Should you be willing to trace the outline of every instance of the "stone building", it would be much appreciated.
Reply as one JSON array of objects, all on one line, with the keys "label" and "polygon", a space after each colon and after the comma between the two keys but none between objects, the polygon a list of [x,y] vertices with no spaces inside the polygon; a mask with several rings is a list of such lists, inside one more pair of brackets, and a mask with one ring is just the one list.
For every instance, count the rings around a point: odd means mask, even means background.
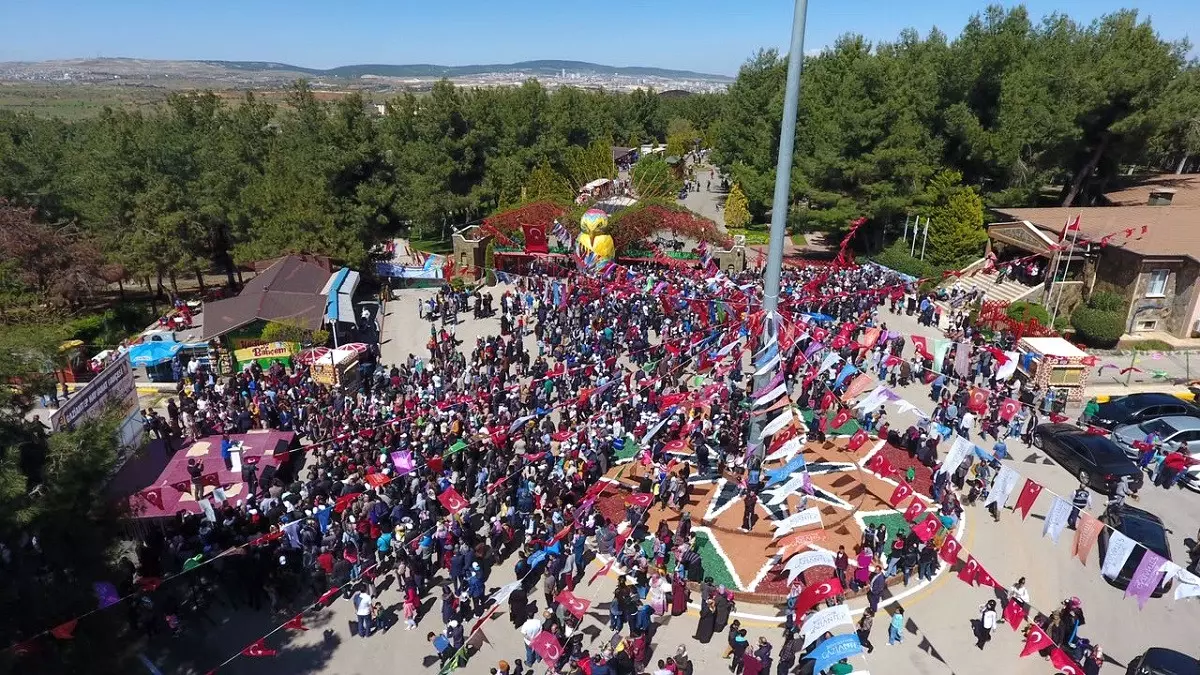
[{"label": "stone building", "polygon": [[[1109,291],[1124,297],[1129,305],[1124,329],[1127,334],[1167,334],[1181,339],[1200,335],[1200,175],[1152,176],[1126,188],[1104,194],[1101,206],[1054,208],[997,208],[998,218],[988,229],[988,250],[1001,261],[1039,253],[1046,274],[1045,293],[1064,298],[1064,313],[1097,291]],[[1079,230],[1069,232],[1065,226],[1079,217]]]}]

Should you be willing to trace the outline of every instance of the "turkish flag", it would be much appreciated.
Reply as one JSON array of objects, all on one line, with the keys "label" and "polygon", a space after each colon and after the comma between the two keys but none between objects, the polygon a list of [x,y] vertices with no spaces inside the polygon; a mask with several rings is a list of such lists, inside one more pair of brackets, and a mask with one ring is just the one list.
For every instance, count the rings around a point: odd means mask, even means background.
[{"label": "turkish flag", "polygon": [[850,413],[844,409],[840,409],[830,424],[830,428],[835,431],[845,425],[850,419]]},{"label": "turkish flag", "polygon": [[983,414],[987,408],[988,393],[985,389],[978,387],[973,387],[970,392],[969,398],[967,404],[967,408],[971,411],[977,414]]},{"label": "turkish flag", "polygon": [[303,618],[302,614],[298,614],[284,624],[284,628],[303,631],[307,631],[308,629],[303,623]]},{"label": "turkish flag", "polygon": [[1022,603],[1015,598],[1010,598],[1003,611],[1004,620],[1009,624],[1013,631],[1017,631],[1027,615],[1027,611]]},{"label": "turkish flag", "polygon": [[1031,479],[1027,478],[1022,488],[1014,507],[1014,509],[1020,511],[1022,515],[1022,519],[1026,519],[1032,506],[1041,492],[1042,487]]},{"label": "turkish flag", "polygon": [[353,503],[360,493],[349,493],[338,498],[334,505],[333,510],[336,513],[340,513],[344,511]]},{"label": "turkish flag", "polygon": [[440,457],[434,456],[436,457],[431,457],[426,460],[426,465],[433,474],[439,474],[443,471],[444,465],[443,459]]},{"label": "turkish flag", "polygon": [[831,345],[832,349],[839,350],[846,346],[847,342],[847,337],[843,334],[840,333],[832,339]]},{"label": "turkish flag", "polygon": [[555,636],[549,631],[542,631],[530,642],[530,648],[545,660],[553,670],[559,659],[563,656],[563,651],[561,645]]},{"label": "turkish flag", "polygon": [[161,488],[152,488],[154,489],[145,490],[139,493],[142,497],[146,501],[161,510],[163,510],[162,492]]},{"label": "turkish flag", "polygon": [[221,487],[218,473],[214,472],[212,473],[206,474],[201,477],[201,481],[202,485],[217,487]]},{"label": "turkish flag", "polygon": [[775,434],[772,439],[769,449],[772,452],[780,447],[785,443],[798,435],[799,431],[795,424],[790,424]]},{"label": "turkish flag", "polygon": [[1090,435],[1095,435],[1104,436],[1108,435],[1109,431],[1101,427],[1097,427],[1092,425],[1087,425],[1086,429],[1086,433]]},{"label": "turkish flag", "polygon": [[1051,422],[1058,424],[1066,422],[1069,418],[1065,415],[1058,413],[1051,413],[1050,416]]},{"label": "turkish flag", "polygon": [[73,633],[78,622],[78,619],[72,619],[55,627],[50,630],[51,635],[60,640],[74,639]]},{"label": "turkish flag", "polygon": [[900,503],[913,494],[913,491],[910,485],[902,479],[896,487],[888,501],[894,507],[898,507]]},{"label": "turkish flag", "polygon": [[591,576],[588,581],[588,586],[592,583],[598,578],[606,574],[613,566],[615,558],[614,559],[610,559],[607,563]]},{"label": "turkish flag", "polygon": [[545,224],[523,224],[522,226],[525,242],[525,253],[538,253],[545,254],[549,253]]},{"label": "turkish flag", "polygon": [[822,397],[820,404],[820,410],[824,411],[828,409],[831,404],[836,400],[832,392],[827,391]]},{"label": "turkish flag", "polygon": [[480,630],[485,623],[499,610],[500,606],[499,604],[493,604],[489,610],[472,625],[470,633],[473,633]]},{"label": "turkish flag", "polygon": [[663,448],[663,451],[667,453],[685,453],[688,449],[688,442],[684,439],[676,439],[666,443]]},{"label": "turkish flag", "polygon": [[380,473],[373,473],[365,476],[364,481],[374,488],[378,488],[389,483],[392,480],[390,476]]},{"label": "turkish flag", "polygon": [[555,602],[563,606],[573,615],[577,618],[582,619],[590,605],[590,601],[576,597],[570,590],[564,590],[555,598]]},{"label": "turkish flag", "polygon": [[1050,656],[1052,665],[1059,671],[1061,675],[1084,675],[1084,671],[1082,667],[1069,656],[1065,651],[1056,646],[1051,652]]},{"label": "turkish flag", "polygon": [[795,609],[795,617],[799,620],[810,609],[820,602],[843,594],[844,590],[837,578],[831,578],[826,581],[808,586],[797,597]]},{"label": "turkish flag", "polygon": [[884,360],[884,367],[891,367],[900,365],[904,361],[900,357],[893,355],[888,355]]},{"label": "turkish flag", "polygon": [[638,508],[644,509],[648,508],[653,504],[654,498],[652,494],[648,493],[635,493],[628,496],[627,495],[626,502]]},{"label": "turkish flag", "polygon": [[179,481],[172,484],[171,483],[171,487],[178,491],[182,493],[191,493],[191,483],[188,481]]},{"label": "turkish flag", "polygon": [[340,591],[340,587],[335,587],[328,590],[321,595],[318,599],[317,604],[323,604],[335,598]]},{"label": "turkish flag", "polygon": [[930,515],[912,528],[912,532],[921,542],[926,543],[935,536],[940,527],[940,523],[936,516]]},{"label": "turkish flag", "polygon": [[910,523],[915,523],[919,516],[927,511],[926,505],[917,497],[913,497],[909,505],[904,513],[904,518]]},{"label": "turkish flag", "polygon": [[869,470],[883,477],[887,477],[895,473],[895,469],[883,455],[876,453],[866,465]]},{"label": "turkish flag", "polygon": [[468,508],[470,504],[452,487],[447,487],[438,497],[438,501],[449,511],[454,515]]},{"label": "turkish flag", "polygon": [[850,438],[848,442],[848,449],[852,451],[856,451],[860,448],[867,442],[868,438],[867,434],[864,430],[860,428]]},{"label": "turkish flag", "polygon": [[948,534],[939,551],[939,557],[945,562],[952,565],[958,560],[958,555],[961,550],[961,545],[952,534]]},{"label": "turkish flag", "polygon": [[566,431],[562,431],[551,434],[551,437],[553,440],[561,442],[569,439],[573,435],[573,431],[567,430]]},{"label": "turkish flag", "polygon": [[275,656],[277,651],[266,647],[264,639],[261,638],[242,650],[241,654],[245,656],[254,657],[262,657]]},{"label": "turkish flag", "polygon": [[659,403],[658,408],[660,412],[672,406],[678,405],[687,399],[687,393],[672,393],[663,395],[659,399]]},{"label": "turkish flag", "polygon": [[957,575],[959,579],[970,585],[975,585],[977,581],[977,577],[980,567],[977,561],[969,553],[966,562]]},{"label": "turkish flag", "polygon": [[828,330],[818,327],[812,329],[811,334],[814,340],[818,342],[824,341],[824,340],[828,335]]},{"label": "turkish flag", "polygon": [[922,336],[912,335],[911,339],[916,351],[924,357],[929,358],[927,339]]},{"label": "turkish flag", "polygon": [[1093,366],[1097,365],[1098,361],[1097,357],[1089,355],[1084,357],[1080,360],[1083,365],[1088,366]]},{"label": "turkish flag", "polygon": [[978,566],[975,578],[975,583],[980,586],[989,586],[1003,590],[1003,585],[998,583],[993,576],[984,569],[982,565],[977,563]]}]

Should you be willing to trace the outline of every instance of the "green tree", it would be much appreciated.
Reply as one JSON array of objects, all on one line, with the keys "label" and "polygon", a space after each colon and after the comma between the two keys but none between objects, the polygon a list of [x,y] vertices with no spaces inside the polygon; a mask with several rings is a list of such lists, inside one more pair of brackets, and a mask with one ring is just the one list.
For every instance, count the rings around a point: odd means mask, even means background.
[{"label": "green tree", "polygon": [[750,224],[751,220],[747,199],[738,184],[734,183],[727,196],[724,207],[724,219],[727,226],[733,228],[744,228]]},{"label": "green tree", "polygon": [[673,199],[682,187],[682,180],[677,177],[670,166],[659,154],[645,156],[635,163],[631,169],[631,186],[635,196],[639,199]]},{"label": "green tree", "polygon": [[973,188],[961,186],[961,175],[951,171],[943,171],[934,179],[925,193],[933,203],[926,212],[930,220],[927,258],[934,265],[954,265],[976,257],[981,253],[987,237],[983,224],[983,202]]},{"label": "green tree", "polygon": [[524,196],[525,201],[539,201],[546,200],[569,201],[573,198],[575,194],[566,178],[556,172],[550,165],[547,160],[542,163],[530,173],[525,185]]}]

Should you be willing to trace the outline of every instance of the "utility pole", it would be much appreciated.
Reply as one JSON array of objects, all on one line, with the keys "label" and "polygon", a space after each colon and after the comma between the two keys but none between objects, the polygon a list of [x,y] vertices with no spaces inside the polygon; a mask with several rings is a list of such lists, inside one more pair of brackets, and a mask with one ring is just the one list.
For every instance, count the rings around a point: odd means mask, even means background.
[{"label": "utility pole", "polygon": [[[799,96],[804,54],[804,39],[808,0],[795,0],[794,12],[786,81],[784,106],[782,119],[773,198],[770,234],[770,244],[764,278],[763,310],[769,314],[778,310],[781,277],[782,259],[790,198],[791,175]],[[759,444],[759,435],[766,422],[760,414],[751,425],[750,445]],[[768,332],[762,335],[760,344],[766,344],[772,337],[777,335],[778,323],[776,319],[766,323]],[[771,380],[767,374],[755,378],[755,390],[764,387]],[[765,453],[765,446],[759,445],[756,452],[761,458]]]}]

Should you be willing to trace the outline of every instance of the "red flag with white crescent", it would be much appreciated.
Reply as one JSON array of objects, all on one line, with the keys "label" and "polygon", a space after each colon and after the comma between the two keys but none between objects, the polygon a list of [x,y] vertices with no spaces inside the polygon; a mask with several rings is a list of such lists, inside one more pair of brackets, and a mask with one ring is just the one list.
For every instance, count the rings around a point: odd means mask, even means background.
[{"label": "red flag with white crescent", "polygon": [[969,553],[966,562],[960,570],[957,576],[961,580],[969,585],[975,585],[977,580],[976,578],[980,568],[978,562]]},{"label": "red flag with white crescent", "polygon": [[242,650],[241,654],[250,657],[262,657],[275,656],[278,651],[268,648],[265,644],[265,640],[261,638]]},{"label": "red flag with white crescent", "polygon": [[841,409],[835,416],[830,424],[830,428],[835,431],[845,425],[850,419],[850,413],[844,409]]},{"label": "red flag with white crescent", "polygon": [[1015,598],[1010,598],[1003,611],[1004,620],[1009,624],[1013,631],[1018,631],[1027,614],[1027,611],[1022,603]]},{"label": "red flag with white crescent", "polygon": [[958,560],[958,555],[961,550],[961,545],[952,534],[948,534],[939,551],[939,557],[945,562],[952,565]]},{"label": "red flag with white crescent", "polygon": [[919,498],[914,496],[904,513],[904,518],[910,523],[914,523],[918,517],[927,511],[927,507]]},{"label": "red flag with white crescent", "polygon": [[1054,644],[1044,630],[1035,624],[1031,626],[1026,635],[1025,646],[1019,657],[1026,657]]},{"label": "red flag with white crescent", "polygon": [[1001,404],[998,412],[1001,419],[1009,423],[1015,415],[1020,411],[1020,403],[1014,399],[1010,398],[1006,398]]},{"label": "red flag with white crescent", "polygon": [[653,504],[654,498],[652,494],[646,493],[635,493],[628,496],[627,495],[626,502],[638,508],[646,509]]},{"label": "red flag with white crescent", "polygon": [[913,491],[910,485],[906,482],[902,480],[899,483],[888,500],[893,507],[898,507],[900,503],[913,494]]},{"label": "red flag with white crescent", "polygon": [[529,647],[545,660],[547,664],[556,664],[563,654],[561,645],[556,637],[548,630],[539,633],[530,643]]},{"label": "red flag with white crescent", "polygon": [[303,631],[307,631],[309,629],[303,623],[303,614],[298,614],[284,624],[284,628]]},{"label": "red flag with white crescent", "polygon": [[594,573],[588,580],[588,586],[592,583],[598,578],[608,573],[608,572],[613,566],[614,560],[610,559],[607,563]]},{"label": "red flag with white crescent", "polygon": [[74,631],[79,619],[72,619],[55,627],[50,630],[51,635],[60,640],[74,639]]},{"label": "red flag with white crescent", "polygon": [[1052,665],[1059,671],[1060,675],[1085,675],[1085,670],[1061,648],[1055,647],[1051,652],[1050,656]]},{"label": "red flag with white crescent", "polygon": [[929,542],[936,534],[940,528],[940,523],[937,517],[930,515],[912,528],[913,534],[923,543]]},{"label": "red flag with white crescent", "polygon": [[797,598],[795,609],[795,616],[799,619],[810,609],[820,602],[843,594],[844,590],[837,578],[831,578],[823,582],[811,585],[803,590]]},{"label": "red flag with white crescent", "polygon": [[867,468],[880,476],[887,477],[895,473],[895,469],[886,458],[881,454],[875,454],[867,464]]},{"label": "red flag with white crescent", "polygon": [[1013,509],[1020,511],[1022,515],[1022,519],[1026,519],[1032,506],[1035,502],[1043,487],[1027,477]]},{"label": "red flag with white crescent", "polygon": [[864,430],[860,428],[851,436],[848,442],[848,449],[852,451],[856,451],[860,448],[867,442],[868,438],[867,434]]},{"label": "red flag with white crescent", "polygon": [[563,606],[573,615],[577,618],[582,619],[590,605],[590,601],[576,596],[569,590],[563,590],[555,599],[556,602]]},{"label": "red flag with white crescent", "polygon": [[447,487],[438,497],[439,502],[449,511],[454,515],[468,508],[469,504],[454,487]]},{"label": "red flag with white crescent", "polygon": [[162,492],[161,488],[152,488],[154,489],[143,490],[140,494],[146,501],[156,507],[160,510],[164,509],[162,498]]}]

